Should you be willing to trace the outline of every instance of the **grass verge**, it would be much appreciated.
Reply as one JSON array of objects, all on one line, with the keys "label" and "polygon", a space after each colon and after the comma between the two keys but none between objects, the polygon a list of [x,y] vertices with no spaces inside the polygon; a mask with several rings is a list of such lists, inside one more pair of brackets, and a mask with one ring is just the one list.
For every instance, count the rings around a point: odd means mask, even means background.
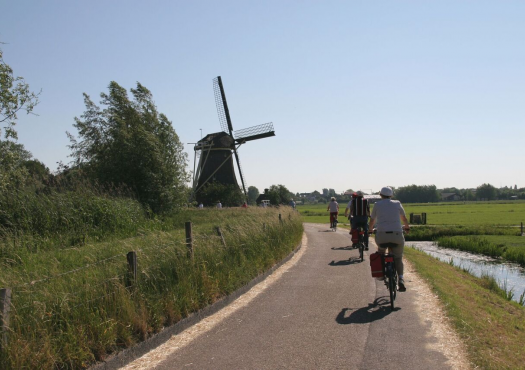
[{"label": "grass verge", "polygon": [[[303,229],[299,215],[288,207],[261,209],[255,207],[248,209],[231,209],[187,210],[162,221],[162,231],[148,231],[137,237],[84,245],[80,247],[43,250],[34,253],[16,254],[1,261],[0,288],[12,288],[12,294],[8,345],[0,351],[1,369],[40,368],[59,368],[76,369],[85,368],[119,350],[131,346],[241,287],[288,255],[300,242]],[[189,259],[185,242],[184,221],[193,221],[194,259]],[[130,250],[137,253],[137,281],[132,283],[125,256]],[[218,225],[222,231],[224,240],[216,234]]]},{"label": "grass verge", "polygon": [[475,366],[488,369],[512,369],[523,368],[525,353],[525,309],[515,302],[509,301],[503,297],[504,293],[490,278],[477,278],[460,269],[440,261],[422,252],[409,248],[405,248],[405,257],[414,265],[416,272],[426,280],[438,295],[443,304],[447,314],[461,338],[465,341],[469,355],[469,359]]}]

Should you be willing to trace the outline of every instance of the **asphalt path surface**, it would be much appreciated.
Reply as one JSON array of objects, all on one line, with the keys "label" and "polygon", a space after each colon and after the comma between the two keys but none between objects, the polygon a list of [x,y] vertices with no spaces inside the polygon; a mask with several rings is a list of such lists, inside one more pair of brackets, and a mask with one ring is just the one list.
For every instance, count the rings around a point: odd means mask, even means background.
[{"label": "asphalt path surface", "polygon": [[[224,318],[210,330],[192,339],[190,343],[172,352],[157,365],[157,369],[441,369],[450,368],[444,355],[434,349],[436,340],[430,333],[428,321],[423,320],[414,301],[416,291],[411,291],[409,274],[405,276],[407,292],[397,294],[395,311],[391,311],[386,286],[371,277],[367,251],[364,262],[358,261],[358,251],[349,248],[350,238],[347,231],[340,229],[336,232],[331,232],[325,224],[305,224],[307,243],[299,260],[280,277],[247,305]],[[374,252],[375,246],[370,243],[370,252]]]}]

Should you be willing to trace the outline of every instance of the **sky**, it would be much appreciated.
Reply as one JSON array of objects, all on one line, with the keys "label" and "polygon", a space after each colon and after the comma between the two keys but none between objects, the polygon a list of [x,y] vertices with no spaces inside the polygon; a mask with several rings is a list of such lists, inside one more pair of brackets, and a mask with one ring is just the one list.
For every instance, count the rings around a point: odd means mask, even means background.
[{"label": "sky", "polygon": [[16,125],[20,143],[54,172],[59,161],[70,162],[67,131],[75,135],[74,120],[84,112],[83,92],[97,104],[112,80],[128,90],[139,82],[151,91],[158,109],[168,117],[189,155],[188,169],[193,170],[194,144],[205,134],[221,131],[211,82],[217,75],[222,77],[234,130],[273,121],[276,136],[246,143],[238,149],[247,184],[262,189],[280,183],[295,193],[333,188],[339,193],[347,189],[375,192],[384,186],[429,185],[444,187],[474,188],[482,184],[525,187],[523,164],[525,129],[525,1],[418,0],[406,1],[326,1],[291,0],[261,1],[94,0],[86,1],[47,0],[0,0],[0,40],[5,62],[37,92],[42,91],[33,115],[20,114]]}]

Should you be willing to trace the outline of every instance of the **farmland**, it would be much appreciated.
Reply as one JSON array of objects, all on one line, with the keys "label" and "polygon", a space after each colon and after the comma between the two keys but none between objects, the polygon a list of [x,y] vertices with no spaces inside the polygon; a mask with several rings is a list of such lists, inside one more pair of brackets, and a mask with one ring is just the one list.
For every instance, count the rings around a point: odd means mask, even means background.
[{"label": "farmland", "polygon": [[[525,201],[510,201],[506,202],[498,201],[493,202],[456,202],[417,204],[403,204],[407,217],[411,213],[419,214],[423,213],[427,213],[427,224],[432,225],[453,225],[474,226],[487,225],[518,226],[521,222],[525,222]],[[328,223],[329,215],[326,204],[318,204],[314,205],[299,205],[297,208],[301,214],[303,222]],[[344,211],[346,204],[340,204],[340,218]]]}]

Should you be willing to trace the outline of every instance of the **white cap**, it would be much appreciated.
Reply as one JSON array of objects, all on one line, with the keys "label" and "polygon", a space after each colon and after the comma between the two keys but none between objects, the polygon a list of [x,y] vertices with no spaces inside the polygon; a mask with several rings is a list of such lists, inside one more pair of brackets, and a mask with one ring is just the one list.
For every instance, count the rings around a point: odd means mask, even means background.
[{"label": "white cap", "polygon": [[381,195],[388,197],[392,197],[393,196],[393,192],[391,188],[389,187],[383,187],[380,192],[380,196]]}]

